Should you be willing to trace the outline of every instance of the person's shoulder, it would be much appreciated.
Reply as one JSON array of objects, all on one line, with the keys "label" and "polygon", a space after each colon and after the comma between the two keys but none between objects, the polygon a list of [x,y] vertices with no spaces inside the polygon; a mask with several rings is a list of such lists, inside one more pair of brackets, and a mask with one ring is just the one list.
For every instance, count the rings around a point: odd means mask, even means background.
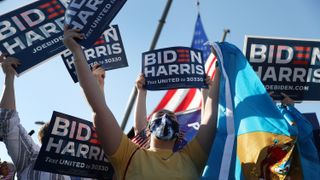
[{"label": "person's shoulder", "polygon": [[201,146],[197,138],[195,137],[181,149],[181,152],[192,153],[192,154],[196,153],[196,154],[200,153],[202,154],[206,154],[202,147]]},{"label": "person's shoulder", "polygon": [[124,134],[123,134],[121,138],[120,144],[117,150],[116,151],[116,152],[109,156],[111,158],[115,156],[122,156],[124,154],[130,152],[128,151],[133,151],[138,147],[140,147],[134,143]]}]

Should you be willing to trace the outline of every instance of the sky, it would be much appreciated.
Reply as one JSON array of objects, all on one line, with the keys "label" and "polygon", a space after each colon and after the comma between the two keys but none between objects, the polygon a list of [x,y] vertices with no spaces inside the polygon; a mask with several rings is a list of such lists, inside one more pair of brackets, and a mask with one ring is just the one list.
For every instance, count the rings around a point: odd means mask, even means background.
[{"label": "sky", "polygon": [[[225,28],[230,29],[231,33],[227,35],[226,41],[236,45],[242,51],[245,35],[315,39],[320,39],[320,25],[319,21],[320,13],[320,0],[270,0],[266,1],[252,0],[225,0],[221,1],[215,0],[200,0],[199,10],[204,28],[210,41],[220,41]],[[21,119],[21,123],[27,131],[35,130],[35,134],[31,137],[38,143],[36,136],[40,127],[33,122],[38,121],[50,121],[53,110],[88,120],[92,119],[91,109],[88,105],[78,84],[73,83],[60,57],[56,57],[18,77],[15,82],[17,110]],[[118,24],[128,60],[129,67],[108,71],[106,75],[105,93],[108,105],[118,121],[120,125],[137,76],[141,70],[141,53],[149,50],[155,32],[167,0],[128,0],[111,24]],[[156,48],[163,48],[175,46],[190,46],[193,37],[194,27],[198,11],[195,0],[173,0],[171,7]],[[0,15],[30,3],[35,0],[19,0],[19,2],[11,0],[0,1]],[[302,112],[316,112],[319,120],[320,116],[320,102],[303,102],[295,106]],[[148,112],[152,111],[163,95],[165,91],[148,91],[147,104]],[[0,147],[0,160],[12,161],[7,155],[5,146],[1,142]],[[132,112],[125,131],[126,133],[133,123]],[[0,72],[0,84],[4,83],[4,75]]]}]

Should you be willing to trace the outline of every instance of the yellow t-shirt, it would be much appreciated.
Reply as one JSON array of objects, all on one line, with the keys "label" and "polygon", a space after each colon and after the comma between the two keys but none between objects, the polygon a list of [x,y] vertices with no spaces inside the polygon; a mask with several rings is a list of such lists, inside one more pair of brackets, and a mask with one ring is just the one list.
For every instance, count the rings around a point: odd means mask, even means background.
[{"label": "yellow t-shirt", "polygon": [[[204,167],[207,159],[207,155],[200,146],[195,137],[194,139],[181,150],[172,154],[172,150],[153,149],[153,150],[142,149],[138,149],[132,158],[127,171],[125,178],[129,180],[142,180],[147,179],[158,180],[168,180],[179,179],[183,180],[194,179],[199,179],[199,178]],[[118,180],[123,180],[126,166],[132,154],[138,147],[137,145],[132,142],[124,135],[122,137],[121,143],[117,151],[109,158],[115,170],[116,175]]]}]

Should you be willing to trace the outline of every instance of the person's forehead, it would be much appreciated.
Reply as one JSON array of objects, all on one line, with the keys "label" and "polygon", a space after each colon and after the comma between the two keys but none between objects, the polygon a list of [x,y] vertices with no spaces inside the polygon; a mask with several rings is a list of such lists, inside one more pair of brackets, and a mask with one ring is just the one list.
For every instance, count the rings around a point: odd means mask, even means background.
[{"label": "person's forehead", "polygon": [[164,115],[165,114],[169,116],[172,120],[177,121],[177,117],[176,116],[173,112],[169,111],[161,111],[157,112],[154,116],[154,118],[158,118]]},{"label": "person's forehead", "polygon": [[175,116],[175,114],[173,112],[165,110],[163,110],[158,112],[154,115],[156,115],[158,117],[163,115],[166,114],[169,116]]}]

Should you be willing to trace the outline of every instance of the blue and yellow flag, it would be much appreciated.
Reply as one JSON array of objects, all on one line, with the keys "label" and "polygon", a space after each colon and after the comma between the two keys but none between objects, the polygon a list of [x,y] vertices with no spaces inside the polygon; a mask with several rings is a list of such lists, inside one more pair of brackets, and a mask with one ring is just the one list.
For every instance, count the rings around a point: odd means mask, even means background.
[{"label": "blue and yellow flag", "polygon": [[225,42],[213,44],[214,49],[217,53],[221,74],[217,130],[216,135],[207,164],[203,173],[202,179],[299,179],[309,179],[320,176],[319,160],[312,140],[308,133],[311,126],[300,114],[295,108],[278,108],[268,94],[260,80],[242,53],[238,48],[231,44]]}]

